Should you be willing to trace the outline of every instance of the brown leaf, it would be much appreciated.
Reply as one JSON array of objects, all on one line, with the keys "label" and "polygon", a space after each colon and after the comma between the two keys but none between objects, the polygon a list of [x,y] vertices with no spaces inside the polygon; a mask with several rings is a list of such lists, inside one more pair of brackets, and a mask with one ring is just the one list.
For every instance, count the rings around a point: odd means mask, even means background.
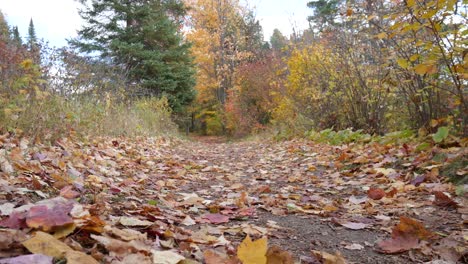
[{"label": "brown leaf", "polygon": [[293,258],[291,254],[288,252],[283,250],[279,247],[275,245],[272,245],[268,250],[266,255],[267,259],[267,264],[294,264]]},{"label": "brown leaf", "polygon": [[76,198],[80,196],[80,193],[77,192],[73,190],[73,186],[69,185],[64,187],[60,190],[60,196],[61,196],[68,199],[72,199]]},{"label": "brown leaf", "polygon": [[237,257],[222,256],[221,253],[219,253],[213,250],[207,250],[202,254],[204,255],[204,259],[206,264],[236,264],[240,263],[239,259],[235,258]]},{"label": "brown leaf", "polygon": [[434,192],[435,198],[434,204],[443,207],[458,207],[458,204],[448,196],[444,193],[440,191],[436,191]]},{"label": "brown leaf", "polygon": [[393,228],[392,233],[392,238],[388,240],[381,241],[377,243],[378,251],[389,254],[398,253],[406,251],[419,246],[419,240],[423,239],[427,239],[433,236],[422,224],[414,219],[402,216],[398,225]]},{"label": "brown leaf", "polygon": [[324,264],[345,264],[347,263],[345,259],[342,257],[341,253],[337,252],[336,255],[331,254],[323,251],[317,251],[313,250],[312,253],[313,253],[315,257],[319,258]]},{"label": "brown leaf", "polygon": [[392,188],[392,190],[388,191],[385,196],[388,198],[392,198],[397,194],[397,190],[396,188]]},{"label": "brown leaf", "polygon": [[374,200],[379,200],[381,199],[386,195],[384,190],[383,190],[379,188],[370,188],[367,193],[368,197]]},{"label": "brown leaf", "polygon": [[414,248],[418,247],[419,243],[419,241],[417,237],[413,236],[401,236],[387,240],[381,241],[377,243],[377,248],[378,246],[380,252],[388,254],[391,254],[404,252]]}]

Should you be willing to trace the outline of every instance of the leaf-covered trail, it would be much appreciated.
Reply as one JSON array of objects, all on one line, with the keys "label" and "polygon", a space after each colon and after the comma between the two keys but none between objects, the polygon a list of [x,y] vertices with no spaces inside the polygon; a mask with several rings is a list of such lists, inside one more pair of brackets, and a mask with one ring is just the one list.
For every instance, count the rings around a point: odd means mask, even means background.
[{"label": "leaf-covered trail", "polygon": [[[193,192],[211,202],[211,206],[218,207],[229,206],[255,208],[255,213],[241,222],[231,221],[231,225],[248,224],[267,229],[262,231],[270,237],[270,242],[278,244],[284,249],[294,253],[295,257],[310,256],[311,250],[324,250],[331,253],[340,252],[347,260],[358,263],[399,263],[412,261],[408,255],[397,256],[381,254],[375,251],[375,243],[386,238],[391,230],[391,225],[402,216],[415,217],[429,223],[435,228],[445,234],[461,227],[462,220],[453,211],[440,211],[429,202],[430,194],[426,193],[422,196],[410,194],[392,195],[382,201],[369,199],[367,193],[370,187],[378,187],[403,192],[407,189],[411,193],[413,188],[407,185],[403,181],[384,179],[388,176],[395,178],[399,172],[391,168],[392,163],[396,163],[399,155],[383,149],[381,154],[375,149],[352,151],[346,148],[317,145],[303,141],[279,143],[275,142],[257,142],[221,143],[219,139],[207,138],[202,142],[198,141],[182,146],[177,153],[188,161],[194,162],[201,169],[191,176],[195,179],[182,188],[188,192]],[[413,256],[414,261],[420,259]]]},{"label": "leaf-covered trail", "polygon": [[[184,258],[191,263],[239,263],[233,257],[237,255],[247,264],[238,253],[238,246],[248,234],[253,239],[266,237],[269,245],[279,246],[268,250],[269,264],[280,258],[284,263],[293,263],[291,258],[302,263],[343,263],[344,259],[351,263],[398,263],[419,262],[442,259],[450,263],[466,261],[467,219],[466,196],[455,196],[454,186],[443,182],[439,172],[444,164],[465,154],[462,149],[434,149],[429,152],[415,152],[415,146],[407,145],[399,146],[372,144],[364,146],[328,146],[301,140],[284,142],[256,141],[225,143],[216,138],[188,141],[160,139],[141,139],[137,140],[101,138],[84,141],[62,140],[53,145],[32,144],[27,140],[2,135],[0,157],[0,227],[0,258],[21,257],[52,262],[43,257],[66,258],[71,264],[74,256],[82,262],[92,263],[88,256],[101,263],[175,263]],[[243,254],[266,254],[247,246]],[[50,251],[36,245],[44,243],[61,250]],[[443,161],[435,158],[437,153],[446,157]],[[460,168],[457,173],[466,175],[466,168]]]}]

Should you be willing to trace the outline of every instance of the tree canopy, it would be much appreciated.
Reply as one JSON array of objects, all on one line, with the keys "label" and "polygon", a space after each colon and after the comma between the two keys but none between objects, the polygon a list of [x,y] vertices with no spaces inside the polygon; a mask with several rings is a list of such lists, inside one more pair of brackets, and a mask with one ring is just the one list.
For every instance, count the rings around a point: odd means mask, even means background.
[{"label": "tree canopy", "polygon": [[129,80],[142,86],[144,91],[135,91],[136,95],[153,96],[163,96],[167,97],[172,108],[176,111],[180,111],[194,99],[195,93],[193,87],[195,83],[192,59],[189,49],[190,45],[183,38],[179,30],[182,26],[182,18],[186,11],[182,1],[170,0],[130,1],[126,0],[94,0],[89,3],[81,0],[84,6],[80,13],[81,17],[88,23],[78,33],[79,37],[70,41],[70,44],[81,52],[100,57],[112,64],[121,66],[128,72]]}]

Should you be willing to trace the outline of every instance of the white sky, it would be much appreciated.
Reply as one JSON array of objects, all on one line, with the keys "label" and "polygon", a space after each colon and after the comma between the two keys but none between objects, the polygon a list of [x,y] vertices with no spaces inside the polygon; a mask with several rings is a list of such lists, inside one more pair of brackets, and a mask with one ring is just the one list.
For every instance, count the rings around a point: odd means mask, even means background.
[{"label": "white sky", "polygon": [[[33,18],[34,23],[38,37],[49,41],[52,46],[62,46],[66,45],[66,39],[76,36],[76,31],[82,23],[77,11],[79,4],[72,0],[0,0],[0,9],[11,26],[18,26],[22,37],[26,36],[28,26],[30,18]],[[259,19],[264,30],[265,39],[268,40],[275,28],[278,28],[284,35],[289,36],[292,32],[293,27],[300,31],[307,28],[307,16],[311,13],[306,4],[309,0],[243,0],[256,9],[257,18]]]}]

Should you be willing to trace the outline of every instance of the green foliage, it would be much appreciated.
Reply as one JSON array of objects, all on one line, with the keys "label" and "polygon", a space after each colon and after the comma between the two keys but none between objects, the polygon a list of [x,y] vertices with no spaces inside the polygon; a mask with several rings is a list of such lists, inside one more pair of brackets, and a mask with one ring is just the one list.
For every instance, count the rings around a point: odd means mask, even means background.
[{"label": "green foliage", "polygon": [[446,139],[448,137],[449,133],[449,128],[445,126],[443,127],[439,127],[436,133],[432,135],[432,139],[433,139],[435,143],[440,143]]},{"label": "green foliage", "polygon": [[282,34],[280,30],[275,28],[271,37],[270,38],[270,42],[272,49],[276,51],[277,52],[281,52],[288,44],[288,39]]},{"label": "green foliage", "polygon": [[336,22],[335,19],[338,15],[338,9],[343,0],[317,0],[313,1],[307,2],[307,6],[312,9],[314,14],[308,17],[309,21],[317,23],[322,29],[327,26],[331,25],[335,25]]},{"label": "green foliage", "polygon": [[[192,86],[195,86],[193,65],[189,50],[190,45],[184,41],[178,30],[182,25],[182,19],[185,13],[185,9],[182,1],[155,1],[94,0],[89,6],[86,1],[82,1],[86,8],[81,13],[82,18],[88,23],[78,32],[80,38],[72,40],[71,44],[82,52],[87,52],[93,55],[99,54],[102,59],[111,60],[112,64],[123,66],[128,72],[128,76],[130,81],[138,84],[146,90],[140,95],[166,97],[174,111],[180,111],[194,99],[195,93]],[[103,15],[109,13],[113,15]]]}]

